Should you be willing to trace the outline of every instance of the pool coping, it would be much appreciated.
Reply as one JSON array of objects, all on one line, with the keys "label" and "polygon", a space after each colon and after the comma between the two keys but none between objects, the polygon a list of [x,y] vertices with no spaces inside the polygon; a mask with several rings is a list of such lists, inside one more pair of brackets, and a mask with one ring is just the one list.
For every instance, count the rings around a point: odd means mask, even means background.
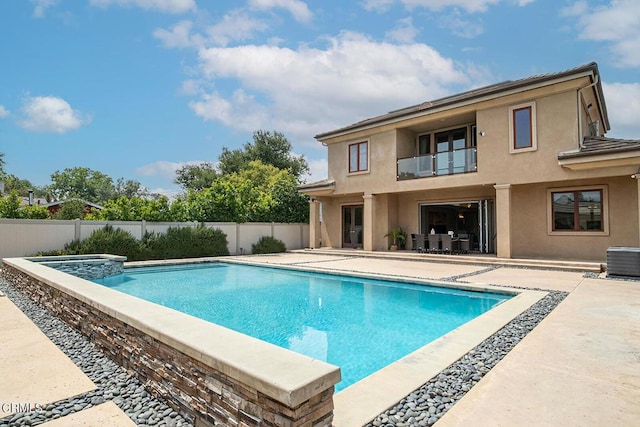
[{"label": "pool coping", "polygon": [[249,386],[254,386],[266,395],[290,407],[296,407],[340,381],[340,372],[338,367],[282,348],[172,309],[131,296],[24,258],[4,258],[4,265],[14,268],[108,315],[133,327],[155,339]]}]

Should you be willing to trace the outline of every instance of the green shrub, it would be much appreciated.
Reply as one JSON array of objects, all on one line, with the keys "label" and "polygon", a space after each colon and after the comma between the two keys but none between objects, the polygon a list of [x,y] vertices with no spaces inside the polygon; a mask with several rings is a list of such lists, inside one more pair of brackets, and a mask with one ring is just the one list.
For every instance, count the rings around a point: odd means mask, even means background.
[{"label": "green shrub", "polygon": [[142,244],[146,249],[149,259],[163,259],[186,258],[207,257],[229,255],[226,236],[221,230],[217,229],[207,228],[202,225],[197,227],[169,228],[166,233],[162,234],[158,233],[149,233],[144,236]]},{"label": "green shrub", "polygon": [[55,256],[59,256],[70,255],[63,250],[59,249],[56,250],[44,251],[42,251],[28,256],[33,257],[42,257]]},{"label": "green shrub", "polygon": [[64,254],[69,255],[78,255],[82,253],[82,243],[79,239],[75,239],[70,242],[66,244],[65,245],[63,250]]},{"label": "green shrub", "polygon": [[107,225],[103,228],[95,231],[84,241],[74,240],[64,245],[64,249],[41,252],[35,255],[41,256],[54,255],[109,254],[126,256],[128,261],[134,261],[158,259],[171,259],[205,257],[229,255],[227,237],[221,230],[203,227],[168,228],[167,233],[147,233],[140,242],[127,231]]},{"label": "green shrub", "polygon": [[252,244],[252,254],[262,254],[275,253],[286,252],[286,246],[284,242],[273,237],[269,236],[264,236],[259,239],[257,243]]},{"label": "green shrub", "polygon": [[142,245],[132,234],[124,230],[118,228],[114,228],[110,225],[107,225],[103,228],[95,231],[87,238],[80,243],[80,253],[85,254],[108,254],[126,256],[128,261],[133,261],[146,259]]},{"label": "green shrub", "polygon": [[38,252],[32,256],[55,256],[76,255],[81,254],[81,243],[79,239],[74,239],[74,240],[64,245],[64,249],[58,249]]}]

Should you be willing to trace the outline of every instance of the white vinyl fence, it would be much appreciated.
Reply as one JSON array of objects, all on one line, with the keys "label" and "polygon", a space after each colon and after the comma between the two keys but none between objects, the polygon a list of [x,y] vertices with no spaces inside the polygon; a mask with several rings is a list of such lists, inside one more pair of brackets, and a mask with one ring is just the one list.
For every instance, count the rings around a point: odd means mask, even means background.
[{"label": "white vinyl fence", "polygon": [[[166,232],[169,227],[178,227],[199,226],[198,222],[157,222],[135,221],[93,221],[71,220],[40,220],[0,219],[0,258],[19,257],[33,255],[39,252],[62,249],[65,244],[77,239],[85,239],[94,231],[108,225],[128,231],[139,240],[147,232]],[[243,223],[217,222],[203,224],[207,227],[219,229],[227,235],[229,253],[233,255],[250,254],[252,244],[256,243],[262,236],[271,236],[284,242],[288,250],[309,247],[309,225],[300,223],[293,224],[275,223]]]}]

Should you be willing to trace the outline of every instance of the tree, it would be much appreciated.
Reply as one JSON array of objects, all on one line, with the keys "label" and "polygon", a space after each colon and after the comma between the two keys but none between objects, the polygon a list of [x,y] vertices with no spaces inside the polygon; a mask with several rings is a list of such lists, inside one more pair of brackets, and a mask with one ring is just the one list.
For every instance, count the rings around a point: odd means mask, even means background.
[{"label": "tree", "polygon": [[4,153],[0,153],[0,179],[3,179],[6,174],[5,170],[4,169],[5,162],[4,157],[5,154]]},{"label": "tree", "polygon": [[13,191],[10,194],[4,197],[0,198],[0,218],[20,218],[20,208],[21,200],[17,192]]},{"label": "tree", "polygon": [[98,220],[138,221],[142,220],[156,222],[173,221],[171,209],[168,200],[164,195],[156,199],[147,199],[139,197],[121,197],[116,200],[110,200],[105,203],[102,210],[92,212],[92,214],[87,216],[87,219]]},{"label": "tree", "polygon": [[251,161],[259,160],[264,164],[271,165],[279,169],[289,170],[299,181],[304,174],[309,173],[309,168],[307,163],[303,156],[296,156],[291,153],[292,147],[290,143],[282,133],[275,131],[272,133],[268,131],[260,130],[254,132],[253,137],[253,143],[245,143],[242,149],[230,150],[224,147],[222,153],[219,158],[218,168],[222,174],[226,174],[237,173],[247,168]]},{"label": "tree", "polygon": [[203,163],[192,165],[185,165],[179,168],[176,172],[176,177],[173,181],[182,187],[185,191],[192,190],[198,191],[211,186],[217,176],[217,173],[213,164],[208,162],[203,162]]},{"label": "tree", "polygon": [[112,178],[98,171],[94,171],[88,168],[82,167],[77,167],[73,168],[68,168],[61,172],[57,171],[51,175],[52,184],[46,188],[54,200],[65,200],[71,198],[78,198],[95,203],[102,203],[115,197],[116,192]]},{"label": "tree", "polygon": [[21,218],[30,219],[50,219],[50,215],[48,210],[43,206],[33,205],[31,206],[23,206],[20,211]]},{"label": "tree", "polygon": [[21,199],[16,191],[11,191],[11,193],[4,197],[0,198],[0,218],[47,219],[49,216],[48,210],[42,206],[21,206]]},{"label": "tree", "polygon": [[252,183],[235,176],[233,180],[228,177],[219,177],[212,186],[199,191],[190,190],[188,194],[186,202],[188,219],[192,221],[207,222],[237,222],[241,223],[249,221],[251,211],[254,205],[252,196],[253,188]]},{"label": "tree", "polygon": [[184,202],[186,209],[186,219],[192,221],[269,222],[308,222],[308,203],[306,197],[297,193],[297,178],[288,170],[282,170],[268,164],[264,164],[260,161],[252,161],[240,172],[223,175],[219,175],[211,186],[200,191],[190,190]]},{"label": "tree", "polygon": [[35,197],[46,197],[46,191],[39,187],[35,186],[29,181],[25,179],[21,179],[14,175],[10,174],[5,174],[4,178],[5,184],[5,192],[8,193],[12,191],[16,191],[20,196],[24,197],[28,196],[29,191],[33,191]]},{"label": "tree", "polygon": [[134,180],[126,180],[126,182],[124,178],[118,178],[115,185],[115,193],[114,198],[125,197],[144,197],[149,195],[148,189],[139,182]]},{"label": "tree", "polygon": [[86,205],[82,200],[76,199],[71,199],[73,200],[68,200],[63,203],[58,211],[54,214],[54,219],[61,220],[65,220],[84,219],[86,215],[85,209]]},{"label": "tree", "polygon": [[292,175],[283,177],[274,184],[271,190],[273,201],[273,205],[271,209],[271,221],[275,222],[290,223],[309,223],[309,201],[308,196],[302,194],[297,191],[298,181]]}]

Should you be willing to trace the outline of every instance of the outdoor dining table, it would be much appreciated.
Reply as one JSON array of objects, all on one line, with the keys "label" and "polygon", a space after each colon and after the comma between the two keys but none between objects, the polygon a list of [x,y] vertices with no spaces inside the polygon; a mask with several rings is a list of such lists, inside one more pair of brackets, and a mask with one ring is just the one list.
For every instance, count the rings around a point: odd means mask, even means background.
[{"label": "outdoor dining table", "polygon": [[[452,253],[458,253],[462,252],[462,245],[464,242],[468,242],[471,240],[468,238],[461,238],[457,236],[452,236],[451,243],[452,248],[442,248],[442,233],[437,233],[439,242],[438,249],[440,251],[447,249]],[[419,242],[425,244],[427,247],[423,249],[429,250],[428,240],[429,234],[425,235],[421,235],[417,234],[419,235],[414,235],[414,246],[416,242],[415,240],[415,236],[423,236],[425,240],[418,238]]]}]

